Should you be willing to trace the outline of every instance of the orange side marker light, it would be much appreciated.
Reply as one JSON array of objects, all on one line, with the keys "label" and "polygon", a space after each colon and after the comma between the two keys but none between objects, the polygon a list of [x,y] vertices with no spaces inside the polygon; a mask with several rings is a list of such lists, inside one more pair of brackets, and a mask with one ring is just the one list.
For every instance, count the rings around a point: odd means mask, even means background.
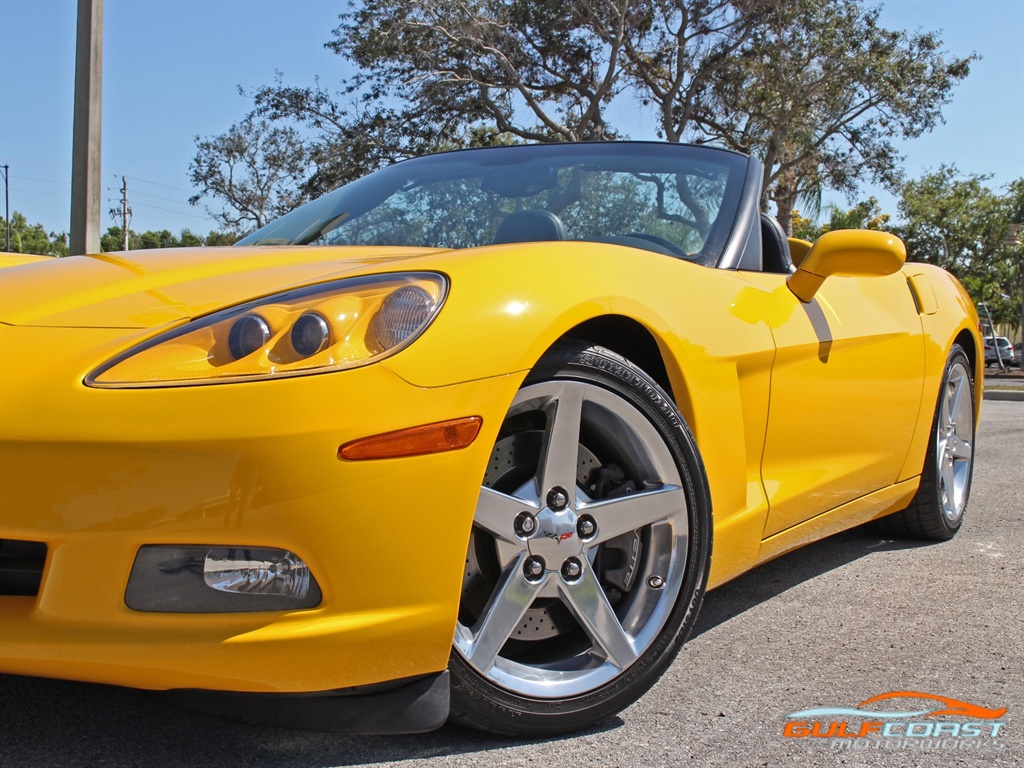
[{"label": "orange side marker light", "polygon": [[349,461],[404,457],[444,452],[465,448],[475,440],[482,424],[482,417],[472,416],[409,428],[353,440],[341,446],[338,451],[338,458]]}]

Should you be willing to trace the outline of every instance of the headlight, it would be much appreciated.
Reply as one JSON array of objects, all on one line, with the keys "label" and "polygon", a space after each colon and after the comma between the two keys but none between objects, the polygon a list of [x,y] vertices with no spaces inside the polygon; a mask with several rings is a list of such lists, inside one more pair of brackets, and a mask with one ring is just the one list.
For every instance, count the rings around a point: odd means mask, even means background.
[{"label": "headlight", "polygon": [[431,273],[406,273],[355,278],[314,285],[271,296],[204,317],[144,342],[111,360],[87,376],[84,382],[91,387],[130,388],[197,385],[288,377],[357,367],[385,358],[413,342],[435,318],[445,298],[448,284],[443,276]]}]

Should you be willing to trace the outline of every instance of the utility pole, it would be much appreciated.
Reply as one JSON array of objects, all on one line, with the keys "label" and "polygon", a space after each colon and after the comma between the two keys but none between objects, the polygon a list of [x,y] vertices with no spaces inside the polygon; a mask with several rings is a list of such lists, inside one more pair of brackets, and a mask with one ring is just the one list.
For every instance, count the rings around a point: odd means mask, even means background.
[{"label": "utility pole", "polygon": [[6,240],[5,251],[10,252],[10,220],[9,197],[9,165],[5,164],[3,168],[5,188],[5,216],[6,226],[5,230],[6,236]]},{"label": "utility pole", "polygon": [[75,255],[100,252],[101,161],[101,120],[102,40],[103,0],[78,0],[73,140],[71,218],[69,253]]},{"label": "utility pole", "polygon": [[120,207],[110,209],[109,213],[116,223],[120,220],[119,224],[122,232],[122,250],[129,251],[129,226],[132,214],[132,211],[128,203],[128,189],[126,179],[123,175],[122,182]]}]

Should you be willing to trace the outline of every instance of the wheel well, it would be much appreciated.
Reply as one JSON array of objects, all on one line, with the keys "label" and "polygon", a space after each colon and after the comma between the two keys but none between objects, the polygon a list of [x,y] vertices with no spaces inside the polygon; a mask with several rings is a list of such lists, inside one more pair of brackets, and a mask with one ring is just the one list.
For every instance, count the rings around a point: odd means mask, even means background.
[{"label": "wheel well", "polygon": [[964,350],[968,358],[976,379],[979,370],[978,366],[979,354],[974,337],[968,330],[964,329],[955,338],[954,343],[959,344]]},{"label": "wheel well", "polygon": [[589,320],[575,327],[563,335],[562,339],[577,339],[606,348],[620,355],[642,369],[660,385],[670,397],[675,398],[661,351],[655,338],[649,330],[638,322],[628,317],[617,315],[607,315]]}]

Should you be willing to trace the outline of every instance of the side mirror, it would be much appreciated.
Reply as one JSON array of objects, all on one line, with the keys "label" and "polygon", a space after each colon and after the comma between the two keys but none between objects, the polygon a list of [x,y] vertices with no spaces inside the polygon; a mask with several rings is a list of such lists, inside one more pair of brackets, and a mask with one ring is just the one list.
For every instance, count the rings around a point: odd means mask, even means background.
[{"label": "side mirror", "polygon": [[788,288],[803,302],[808,304],[827,277],[838,276],[866,277],[890,275],[900,270],[906,259],[906,247],[900,239],[890,233],[871,230],[835,230],[820,236],[800,262],[797,270],[787,281]]}]

